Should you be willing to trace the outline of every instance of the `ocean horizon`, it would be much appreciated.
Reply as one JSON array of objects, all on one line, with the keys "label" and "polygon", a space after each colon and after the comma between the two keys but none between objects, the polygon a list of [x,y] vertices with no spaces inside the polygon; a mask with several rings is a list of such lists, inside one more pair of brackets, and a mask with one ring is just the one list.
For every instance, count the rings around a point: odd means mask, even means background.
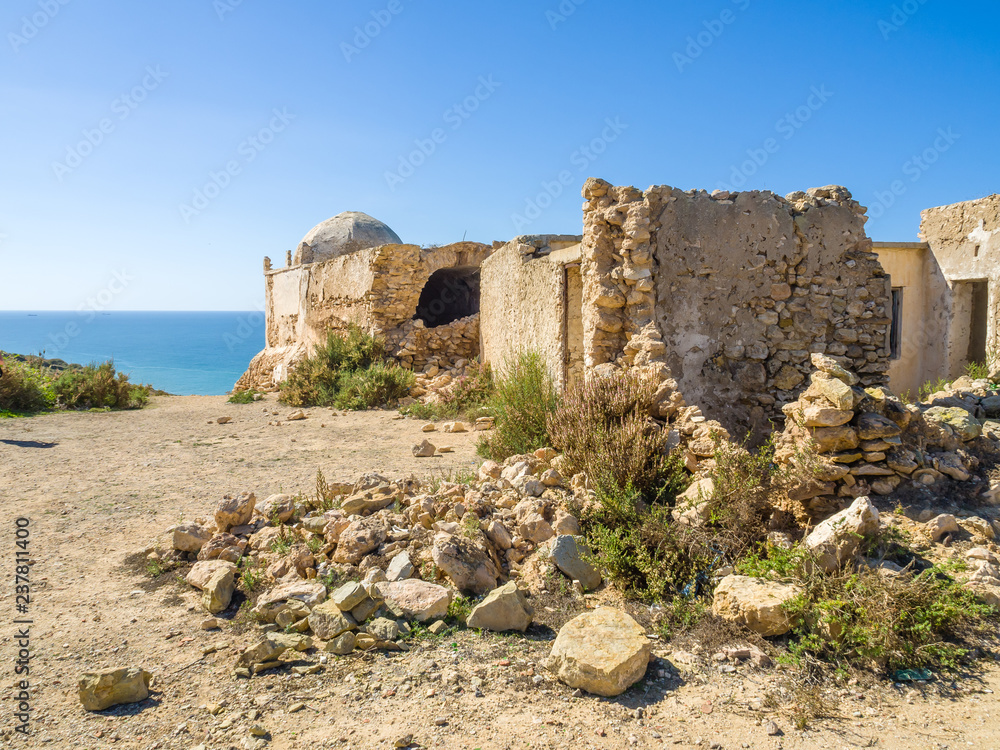
[{"label": "ocean horizon", "polygon": [[62,359],[69,363],[85,364],[113,360],[117,369],[128,374],[133,382],[144,383],[176,395],[221,395],[230,391],[253,357],[264,348],[264,313],[256,311],[208,312],[198,311],[0,311],[0,350],[23,355],[41,355],[49,359]]}]

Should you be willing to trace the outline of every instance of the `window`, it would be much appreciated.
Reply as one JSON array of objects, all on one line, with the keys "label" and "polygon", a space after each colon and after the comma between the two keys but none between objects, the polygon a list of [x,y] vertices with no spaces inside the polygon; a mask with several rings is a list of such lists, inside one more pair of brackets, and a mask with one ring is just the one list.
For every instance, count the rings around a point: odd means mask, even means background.
[{"label": "window", "polygon": [[889,343],[890,355],[890,359],[896,360],[901,358],[901,339],[902,309],[903,287],[898,287],[891,290],[892,307],[891,314],[890,339]]}]

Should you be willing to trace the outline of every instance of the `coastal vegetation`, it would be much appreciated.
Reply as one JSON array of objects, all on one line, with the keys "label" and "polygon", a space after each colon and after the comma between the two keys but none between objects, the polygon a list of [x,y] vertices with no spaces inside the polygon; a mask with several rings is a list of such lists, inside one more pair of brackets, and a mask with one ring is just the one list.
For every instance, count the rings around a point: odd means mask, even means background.
[{"label": "coastal vegetation", "polygon": [[290,406],[329,406],[349,410],[359,410],[387,405],[407,395],[414,381],[413,373],[387,360],[384,339],[371,335],[353,323],[344,335],[331,331],[325,343],[315,346],[313,354],[298,364],[281,387],[279,401]]},{"label": "coastal vegetation", "polygon": [[69,365],[59,362],[54,365],[40,357],[24,357],[4,354],[5,364],[0,383],[0,416],[22,416],[61,408],[74,410],[89,409],[136,409],[145,406],[153,390],[150,386],[131,383],[128,374],[116,371],[113,361],[84,365]]}]

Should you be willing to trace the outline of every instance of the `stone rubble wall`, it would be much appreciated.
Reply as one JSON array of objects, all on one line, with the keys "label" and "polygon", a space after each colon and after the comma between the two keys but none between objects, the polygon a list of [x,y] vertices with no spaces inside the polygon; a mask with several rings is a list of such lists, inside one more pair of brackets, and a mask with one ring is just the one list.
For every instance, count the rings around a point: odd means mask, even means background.
[{"label": "stone rubble wall", "polygon": [[587,370],[607,365],[622,368],[665,362],[688,402],[700,404],[710,418],[718,419],[732,434],[767,434],[771,419],[805,387],[813,352],[845,357],[865,385],[884,385],[888,368],[887,341],[891,300],[889,283],[864,231],[864,211],[841,186],[819,188],[782,198],[769,192],[709,193],[658,186],[644,192],[591,179],[585,185],[583,256],[585,345]]},{"label": "stone rubble wall", "polygon": [[786,427],[776,440],[775,462],[798,469],[799,479],[788,498],[801,504],[807,516],[819,520],[845,507],[849,500],[868,495],[890,496],[900,490],[932,487],[947,495],[946,482],[967,483],[966,490],[977,492],[991,487],[988,479],[976,478],[981,463],[975,456],[976,441],[983,437],[993,443],[1000,434],[1000,423],[988,419],[1000,415],[1000,399],[988,381],[973,381],[965,377],[954,383],[948,391],[932,394],[926,403],[906,405],[882,386],[862,388],[859,377],[845,366],[846,359],[813,354],[811,383],[796,401],[785,406]]}]

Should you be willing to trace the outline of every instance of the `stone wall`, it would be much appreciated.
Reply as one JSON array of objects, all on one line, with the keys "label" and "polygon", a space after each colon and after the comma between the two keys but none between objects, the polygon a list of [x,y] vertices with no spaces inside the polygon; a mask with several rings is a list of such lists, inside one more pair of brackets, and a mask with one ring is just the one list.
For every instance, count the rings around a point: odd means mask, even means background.
[{"label": "stone wall", "polygon": [[[440,247],[424,248],[414,245],[388,245],[360,250],[330,260],[265,272],[266,349],[256,356],[235,388],[272,388],[287,375],[288,370],[307,355],[333,331],[343,331],[352,323],[386,339],[390,354],[404,366],[419,369],[432,366],[449,367],[455,360],[475,358],[479,354],[478,315],[470,315],[441,326],[427,329],[422,321],[414,319],[424,287],[435,271],[448,268],[477,269],[493,250],[490,246],[473,242],[462,242]],[[449,305],[449,299],[441,299],[440,304]]]},{"label": "stone wall", "polygon": [[[581,238],[569,236],[518,237],[496,251],[482,267],[482,311],[481,342],[483,359],[501,374],[506,363],[527,350],[541,354],[553,379],[561,389],[566,387],[571,369],[578,373],[582,368],[582,336],[576,335],[580,325],[581,286],[579,282],[578,257],[570,248],[578,244]],[[572,315],[568,308],[571,301],[578,305]],[[568,284],[568,278],[575,275],[575,284]]]},{"label": "stone wall", "polygon": [[736,435],[770,432],[769,419],[781,416],[781,407],[797,398],[810,371],[810,352],[839,356],[861,376],[863,385],[883,385],[888,367],[887,340],[891,299],[889,284],[864,231],[864,212],[846,189],[834,186],[781,197],[768,192],[709,193],[658,186],[644,192],[591,179],[584,185],[584,334],[587,369],[609,364],[627,368],[665,361],[688,403],[694,403]]}]

